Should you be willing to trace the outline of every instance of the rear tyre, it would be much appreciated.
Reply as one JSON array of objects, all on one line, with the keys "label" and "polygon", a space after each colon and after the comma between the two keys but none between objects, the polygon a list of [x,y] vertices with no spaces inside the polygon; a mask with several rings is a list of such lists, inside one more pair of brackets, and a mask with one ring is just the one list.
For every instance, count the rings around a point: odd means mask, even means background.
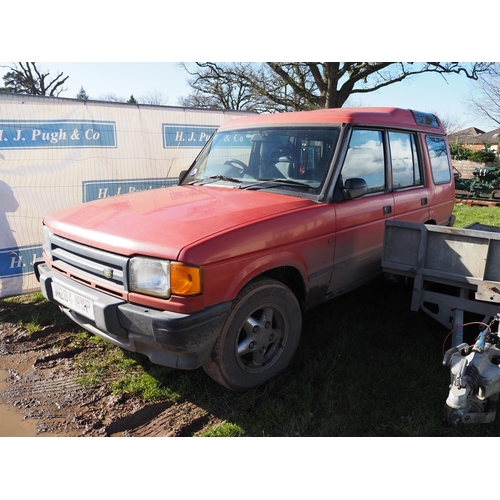
[{"label": "rear tyre", "polygon": [[292,359],[299,342],[302,323],[301,310],[296,297],[287,286],[273,279],[260,278],[247,284],[236,298],[231,310],[215,345],[210,358],[202,367],[209,376],[222,385],[234,391],[244,391],[262,384],[270,379],[286,368]]}]

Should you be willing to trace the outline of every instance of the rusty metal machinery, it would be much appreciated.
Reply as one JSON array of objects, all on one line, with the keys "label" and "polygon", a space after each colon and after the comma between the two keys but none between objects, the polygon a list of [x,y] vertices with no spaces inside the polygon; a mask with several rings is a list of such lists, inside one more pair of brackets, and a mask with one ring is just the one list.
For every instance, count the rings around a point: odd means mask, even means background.
[{"label": "rusty metal machinery", "polygon": [[476,167],[473,172],[473,178],[464,180],[459,172],[455,172],[455,195],[458,200],[479,200],[496,202],[500,203],[500,169],[492,167]]},{"label": "rusty metal machinery", "polygon": [[[464,343],[447,351],[443,360],[443,365],[450,366],[450,374],[451,380],[449,393],[444,409],[444,417],[450,425],[481,423],[492,423],[495,419],[500,389],[500,351],[499,347],[500,341],[498,334],[493,332],[490,325],[485,325],[473,347]],[[498,325],[498,315],[495,321]]]}]

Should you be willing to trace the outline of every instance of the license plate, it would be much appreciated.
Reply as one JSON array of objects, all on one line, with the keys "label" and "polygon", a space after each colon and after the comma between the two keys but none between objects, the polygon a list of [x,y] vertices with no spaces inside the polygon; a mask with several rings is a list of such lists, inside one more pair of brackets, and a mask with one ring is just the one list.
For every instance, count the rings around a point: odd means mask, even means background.
[{"label": "license plate", "polygon": [[59,303],[80,314],[90,319],[95,320],[92,301],[61,286],[53,282],[52,287],[54,297]]}]

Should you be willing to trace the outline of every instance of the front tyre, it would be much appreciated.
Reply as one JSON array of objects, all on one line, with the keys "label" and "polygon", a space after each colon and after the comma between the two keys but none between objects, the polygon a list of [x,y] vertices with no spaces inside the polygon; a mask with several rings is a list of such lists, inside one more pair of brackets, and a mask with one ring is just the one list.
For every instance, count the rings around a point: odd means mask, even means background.
[{"label": "front tyre", "polygon": [[299,343],[302,321],[300,306],[295,296],[287,286],[273,279],[260,278],[247,284],[237,296],[215,345],[209,360],[202,367],[208,375],[222,385],[234,391],[243,391],[262,384],[286,368],[290,362]]}]

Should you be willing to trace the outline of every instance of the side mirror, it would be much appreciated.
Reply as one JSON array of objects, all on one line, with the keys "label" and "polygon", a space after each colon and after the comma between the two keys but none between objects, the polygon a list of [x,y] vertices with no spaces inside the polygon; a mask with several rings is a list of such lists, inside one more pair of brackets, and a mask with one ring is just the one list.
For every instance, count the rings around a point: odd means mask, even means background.
[{"label": "side mirror", "polygon": [[364,196],[368,191],[368,187],[365,180],[362,178],[350,178],[345,181],[343,188],[345,198],[350,200],[358,198]]},{"label": "side mirror", "polygon": [[179,183],[182,182],[182,181],[185,176],[187,172],[187,170],[182,170],[179,174]]}]

